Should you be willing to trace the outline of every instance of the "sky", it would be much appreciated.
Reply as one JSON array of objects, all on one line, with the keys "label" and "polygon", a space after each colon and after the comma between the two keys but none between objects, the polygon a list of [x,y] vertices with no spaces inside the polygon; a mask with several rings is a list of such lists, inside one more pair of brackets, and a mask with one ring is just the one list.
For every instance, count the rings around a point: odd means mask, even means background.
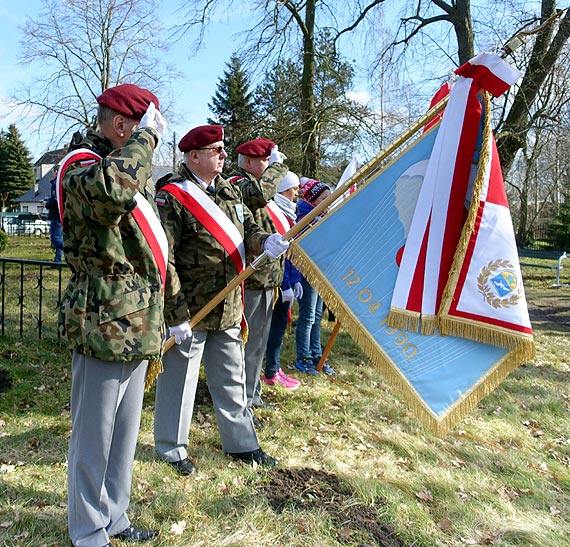
[{"label": "sky", "polygon": [[[182,43],[173,43],[171,50],[165,60],[186,76],[175,82],[174,95],[177,101],[173,108],[183,114],[175,120],[167,119],[169,133],[176,131],[178,140],[194,126],[206,123],[206,118],[212,115],[207,106],[216,91],[219,79],[223,74],[231,55],[235,51],[238,40],[235,34],[245,27],[246,22],[238,20],[233,15],[231,22],[221,21],[215,23],[207,34],[204,48],[196,54],[189,58]],[[24,37],[21,29],[27,17],[37,18],[43,5],[42,0],[22,0],[18,2],[11,0],[0,0],[0,129],[6,130],[11,123],[15,123],[35,162],[46,150],[48,140],[29,127],[29,123],[10,104],[10,98],[19,84],[33,77],[33,69],[20,66],[17,59],[19,43]],[[159,16],[165,25],[171,24],[178,19],[181,13],[179,9],[180,0],[161,0]]]}]

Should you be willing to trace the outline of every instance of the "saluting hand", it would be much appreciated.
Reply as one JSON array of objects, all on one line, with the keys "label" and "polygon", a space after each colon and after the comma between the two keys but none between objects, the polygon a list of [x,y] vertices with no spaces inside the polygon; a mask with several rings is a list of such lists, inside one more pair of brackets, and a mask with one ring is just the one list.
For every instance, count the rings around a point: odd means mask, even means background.
[{"label": "saluting hand", "polygon": [[156,130],[159,135],[159,137],[161,140],[166,130],[167,124],[159,110],[156,109],[154,102],[150,102],[149,106],[146,111],[141,120],[139,127],[150,127]]}]

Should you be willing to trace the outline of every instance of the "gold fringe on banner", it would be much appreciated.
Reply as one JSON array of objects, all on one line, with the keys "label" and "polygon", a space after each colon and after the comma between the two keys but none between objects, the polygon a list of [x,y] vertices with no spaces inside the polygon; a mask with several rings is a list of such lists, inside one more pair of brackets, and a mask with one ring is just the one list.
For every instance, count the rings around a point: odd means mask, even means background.
[{"label": "gold fringe on banner", "polygon": [[428,336],[432,336],[436,334],[438,330],[438,320],[436,316],[425,314],[421,316],[421,323],[420,334]]},{"label": "gold fringe on banner", "polygon": [[437,430],[438,434],[443,434],[456,424],[462,418],[476,408],[479,402],[497,388],[500,383],[525,360],[524,355],[524,350],[521,348],[515,348],[508,353],[497,363],[489,370],[487,374],[480,378],[475,386],[467,392],[455,403],[451,409],[440,417],[437,426]]},{"label": "gold fringe on banner", "polygon": [[463,319],[460,321],[446,317],[439,318],[439,325],[442,331],[447,335],[474,340],[483,343],[507,349],[518,348],[523,348],[523,360],[529,360],[535,358],[535,344],[531,335],[515,334],[509,329],[496,326],[483,327],[478,323]]},{"label": "gold fringe on banner", "polygon": [[294,242],[290,248],[290,259],[295,266],[315,289],[359,347],[363,350],[370,359],[373,365],[378,368],[387,380],[389,384],[394,386],[402,395],[412,410],[426,426],[436,432],[440,430],[438,418],[421,400],[419,395],[401,372],[393,364],[383,349],[344,302],[330,283],[320,272],[308,255]]},{"label": "gold fringe on banner", "polygon": [[148,392],[154,382],[163,371],[163,364],[161,358],[154,358],[149,360],[145,380],[145,392]]},{"label": "gold fringe on banner", "polygon": [[390,327],[415,333],[419,332],[420,324],[420,313],[402,309],[400,309],[391,307],[387,319],[387,323]]}]

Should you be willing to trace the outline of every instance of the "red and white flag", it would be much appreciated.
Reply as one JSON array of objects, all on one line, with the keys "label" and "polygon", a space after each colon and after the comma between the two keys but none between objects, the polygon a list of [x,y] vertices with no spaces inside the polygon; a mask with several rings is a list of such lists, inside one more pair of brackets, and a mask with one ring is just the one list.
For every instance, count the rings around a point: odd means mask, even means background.
[{"label": "red and white flag", "polygon": [[403,254],[392,300],[389,324],[427,334],[441,333],[464,337],[505,347],[517,346],[522,339],[526,355],[530,355],[534,349],[512,225],[496,148],[490,126],[490,102],[486,90],[496,96],[503,93],[520,77],[520,73],[497,56],[482,53],[456,70],[459,80],[453,85],[427,168]]}]

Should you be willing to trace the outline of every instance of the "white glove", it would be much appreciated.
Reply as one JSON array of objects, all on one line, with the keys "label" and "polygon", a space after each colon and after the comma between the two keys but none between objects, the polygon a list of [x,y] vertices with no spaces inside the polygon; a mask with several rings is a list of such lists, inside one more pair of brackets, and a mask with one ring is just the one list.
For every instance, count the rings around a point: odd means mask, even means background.
[{"label": "white glove", "polygon": [[189,322],[185,322],[179,325],[170,327],[168,328],[170,337],[174,336],[176,344],[180,344],[181,343],[192,336],[192,331]]},{"label": "white glove", "polygon": [[146,127],[150,127],[156,130],[159,135],[159,137],[161,140],[166,130],[167,124],[159,110],[156,109],[154,102],[150,102],[149,106],[146,111],[141,120],[139,126],[141,128]]},{"label": "white glove", "polygon": [[298,283],[294,283],[293,288],[294,297],[298,300],[302,298],[303,296],[303,288],[301,282],[296,282]]},{"label": "white glove", "polygon": [[278,151],[278,145],[276,145],[272,148],[269,160],[269,164],[278,163],[283,163],[283,161],[288,158],[287,157],[284,153]]},{"label": "white glove", "polygon": [[291,288],[284,290],[282,292],[282,301],[283,303],[287,303],[292,304],[294,300],[294,293],[293,291]]},{"label": "white glove", "polygon": [[281,235],[277,233],[271,235],[264,241],[263,249],[268,256],[273,259],[277,259],[279,256],[287,251],[289,247],[289,241],[283,240]]}]

